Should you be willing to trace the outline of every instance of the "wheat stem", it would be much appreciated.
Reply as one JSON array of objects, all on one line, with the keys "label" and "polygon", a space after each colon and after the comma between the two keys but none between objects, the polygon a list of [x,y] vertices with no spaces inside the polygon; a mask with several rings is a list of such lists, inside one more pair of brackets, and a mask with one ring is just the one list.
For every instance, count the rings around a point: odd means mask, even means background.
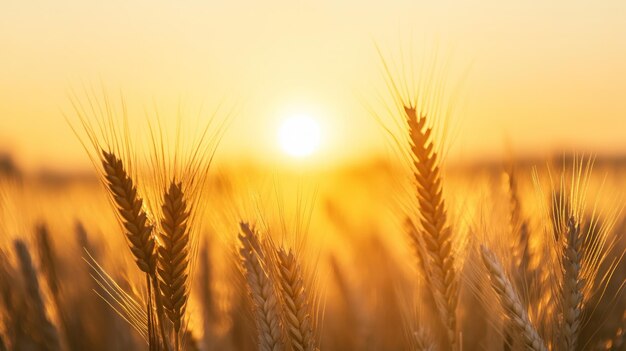
[{"label": "wheat stem", "polygon": [[[146,273],[148,277],[147,282],[152,281],[155,285],[155,294],[158,298],[158,293],[156,277],[156,241],[153,234],[153,226],[148,223],[147,215],[143,207],[143,199],[138,195],[136,187],[132,179],[127,172],[121,160],[113,154],[102,150],[102,163],[105,175],[107,187],[116,205],[122,224],[126,231],[126,235],[131,251],[140,270]],[[162,315],[159,311],[160,303],[156,300],[158,323],[160,325],[163,342],[167,350],[166,334],[163,328]],[[153,298],[148,294],[148,302]]]}]

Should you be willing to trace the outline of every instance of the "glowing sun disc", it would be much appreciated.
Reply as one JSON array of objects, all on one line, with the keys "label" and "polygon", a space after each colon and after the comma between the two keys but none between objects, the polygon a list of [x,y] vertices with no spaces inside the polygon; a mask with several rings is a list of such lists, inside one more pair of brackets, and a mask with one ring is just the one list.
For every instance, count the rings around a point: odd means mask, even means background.
[{"label": "glowing sun disc", "polygon": [[278,141],[283,151],[287,154],[294,157],[305,157],[311,155],[319,148],[321,137],[320,125],[314,120],[306,116],[301,115],[286,119],[281,125],[278,131]]}]

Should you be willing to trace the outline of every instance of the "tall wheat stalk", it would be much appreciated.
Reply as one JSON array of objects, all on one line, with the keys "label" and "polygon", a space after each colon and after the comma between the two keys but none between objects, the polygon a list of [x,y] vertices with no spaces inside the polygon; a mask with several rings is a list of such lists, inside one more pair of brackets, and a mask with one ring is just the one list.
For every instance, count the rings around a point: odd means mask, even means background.
[{"label": "tall wheat stalk", "polygon": [[[405,77],[401,85],[396,84],[390,69],[381,54],[387,78],[387,87],[391,90],[401,121],[399,125],[405,135],[399,136],[387,129],[402,150],[403,155],[409,156],[417,195],[417,203],[420,228],[417,232],[419,236],[418,244],[422,246],[423,257],[421,257],[431,292],[435,301],[436,309],[446,334],[449,348],[454,349],[460,348],[457,332],[457,318],[456,313],[459,294],[459,277],[453,243],[454,236],[448,222],[446,206],[444,198],[439,154],[440,146],[445,145],[446,125],[454,107],[445,105],[451,102],[444,93],[445,81],[445,72],[432,67],[430,72],[424,72],[428,77],[420,77],[420,83],[410,82],[411,76],[406,77],[406,73],[413,72],[412,67],[403,67],[401,72]],[[435,131],[434,126],[441,128]],[[402,143],[407,139],[407,144]]]},{"label": "tall wheat stalk", "polygon": [[154,284],[154,295],[159,297],[156,269],[157,258],[156,251],[156,242],[153,233],[153,226],[148,223],[148,218],[143,206],[143,199],[139,196],[133,180],[127,172],[122,161],[113,153],[102,150],[101,160],[108,189],[116,206],[122,226],[126,231],[125,235],[136,263],[140,270],[146,274],[146,280],[147,292],[146,296],[147,306],[148,330],[150,350],[156,350],[159,344],[164,344],[167,350],[166,335],[162,321],[161,305],[159,301],[156,301],[157,312],[162,341],[158,341],[156,335],[153,314],[153,295],[152,288]]},{"label": "tall wheat stalk", "polygon": [[458,277],[455,268],[455,258],[452,249],[452,239],[451,230],[447,223],[447,214],[442,192],[442,182],[437,153],[431,137],[432,128],[428,127],[426,116],[419,115],[415,107],[405,105],[404,110],[409,132],[411,152],[413,156],[414,176],[417,192],[417,196],[420,214],[420,222],[423,229],[421,237],[427,257],[423,258],[429,281],[429,285],[435,299],[440,317],[446,328],[448,339],[453,350],[457,348],[457,330],[456,309],[458,301]]}]

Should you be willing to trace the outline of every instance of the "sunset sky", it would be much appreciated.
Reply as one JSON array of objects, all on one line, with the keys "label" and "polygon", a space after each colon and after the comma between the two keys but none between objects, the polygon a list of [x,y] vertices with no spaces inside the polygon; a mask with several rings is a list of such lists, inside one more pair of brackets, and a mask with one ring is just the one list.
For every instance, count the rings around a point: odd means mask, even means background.
[{"label": "sunset sky", "polygon": [[421,63],[433,52],[450,61],[449,84],[463,83],[458,112],[458,133],[452,144],[451,159],[501,158],[508,143],[516,153],[538,155],[556,150],[590,150],[601,153],[626,153],[626,1],[609,1],[359,1],[353,0],[283,1],[120,1],[59,0],[55,1],[1,1],[0,6],[0,151],[13,153],[21,166],[31,170],[42,168],[69,169],[88,166],[88,159],[62,115],[72,112],[68,97],[70,91],[82,91],[85,86],[106,87],[108,91],[121,92],[139,119],[157,107],[165,116],[181,102],[189,110],[210,115],[221,102],[221,111],[232,111],[232,121],[218,152],[221,161],[243,158],[278,159],[290,157],[280,150],[277,134],[283,119],[304,114],[320,123],[321,142],[317,160],[355,160],[388,153],[388,140],[368,109],[375,106],[386,93],[377,47],[392,61],[408,51]]}]

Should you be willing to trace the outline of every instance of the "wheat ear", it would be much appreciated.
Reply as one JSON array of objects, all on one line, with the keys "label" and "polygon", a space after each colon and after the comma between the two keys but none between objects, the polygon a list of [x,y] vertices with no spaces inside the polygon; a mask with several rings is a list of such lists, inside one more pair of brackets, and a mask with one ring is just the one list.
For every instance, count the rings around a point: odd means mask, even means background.
[{"label": "wheat ear", "polygon": [[35,320],[36,324],[32,326],[33,336],[38,343],[41,350],[54,351],[61,349],[59,337],[55,327],[46,316],[46,309],[42,297],[39,282],[37,277],[37,273],[32,261],[31,256],[25,243],[20,240],[16,240],[14,244],[16,250],[21,272],[24,279],[29,302],[33,304]]},{"label": "wheat ear", "polygon": [[156,247],[155,239],[152,232],[153,227],[148,224],[147,216],[143,208],[143,202],[142,197],[138,196],[136,187],[133,181],[127,172],[121,160],[111,153],[102,150],[102,163],[104,170],[108,189],[112,195],[126,233],[132,253],[140,270],[154,277],[156,265],[155,247]]},{"label": "wheat ear", "polygon": [[521,335],[525,346],[528,350],[539,351],[547,351],[545,344],[532,324],[517,294],[514,290],[510,281],[505,275],[501,266],[494,253],[481,244],[481,254],[484,265],[488,272],[492,288],[496,293],[505,312],[508,318]]},{"label": "wheat ear", "polygon": [[418,115],[415,107],[405,106],[406,119],[408,124],[411,150],[413,156],[414,174],[417,190],[417,195],[423,231],[422,237],[428,258],[424,257],[425,265],[428,271],[429,280],[440,316],[446,328],[449,341],[452,349],[457,349],[456,324],[456,309],[458,301],[458,278],[455,269],[455,258],[452,251],[452,244],[451,231],[447,223],[447,215],[442,192],[442,182],[439,165],[438,156],[431,138],[432,128],[428,127],[426,117]]},{"label": "wheat ear", "polygon": [[[156,264],[157,260],[156,249],[156,242],[153,232],[153,226],[148,223],[147,215],[143,207],[143,199],[138,195],[136,187],[132,179],[127,172],[121,160],[114,154],[102,150],[102,161],[107,187],[117,208],[122,224],[125,229],[130,249],[140,270],[146,273],[147,296],[148,330],[150,349],[155,348],[157,344],[152,315],[152,296],[151,282],[154,286],[154,294],[158,297],[158,283],[156,276]],[[165,349],[168,350],[165,332],[162,321],[161,305],[157,298],[156,304],[158,321]]]},{"label": "wheat ear", "polygon": [[47,227],[41,223],[36,229],[37,237],[37,245],[39,252],[39,256],[42,270],[47,281],[50,290],[56,303],[58,308],[62,307],[57,303],[59,292],[59,282],[56,265],[56,255],[53,249]]},{"label": "wheat ear", "polygon": [[309,309],[307,292],[304,287],[301,268],[295,256],[291,250],[287,252],[283,249],[278,249],[279,273],[279,279],[282,295],[282,300],[285,304],[284,311],[287,333],[293,349],[297,351],[312,351],[316,348],[313,336],[312,323]]},{"label": "wheat ear", "polygon": [[576,350],[582,315],[583,293],[585,282],[581,275],[582,243],[579,226],[575,218],[570,217],[567,223],[567,233],[564,250],[562,258],[564,274],[562,293],[563,313],[564,320],[563,331],[564,342],[566,350]]},{"label": "wheat ear", "polygon": [[159,287],[162,295],[162,303],[169,320],[173,323],[176,334],[176,350],[179,350],[179,335],[188,297],[190,253],[190,235],[188,229],[189,209],[183,192],[181,183],[171,182],[169,188],[165,193],[163,198],[161,226],[163,231],[161,236],[162,244],[158,249],[158,274],[160,281]]},{"label": "wheat ear", "polygon": [[247,223],[240,223],[241,231],[239,238],[242,245],[240,252],[243,262],[247,283],[256,308],[255,312],[259,336],[259,351],[275,351],[284,350],[276,292],[271,278],[263,267],[264,253],[256,233]]},{"label": "wheat ear", "polygon": [[509,215],[509,223],[511,234],[514,234],[514,239],[511,244],[514,268],[520,271],[520,277],[529,278],[532,274],[531,270],[529,266],[532,260],[529,242],[529,230],[527,221],[524,217],[517,179],[515,172],[511,169],[506,172],[508,189],[508,197],[510,210]]},{"label": "wheat ear", "polygon": [[37,244],[41,268],[51,293],[53,301],[57,314],[58,314],[59,328],[63,334],[66,342],[72,344],[76,342],[76,336],[71,334],[68,327],[68,318],[61,300],[61,292],[59,284],[60,283],[57,266],[57,256],[51,241],[48,229],[44,224],[40,224],[36,229],[37,237]]}]

